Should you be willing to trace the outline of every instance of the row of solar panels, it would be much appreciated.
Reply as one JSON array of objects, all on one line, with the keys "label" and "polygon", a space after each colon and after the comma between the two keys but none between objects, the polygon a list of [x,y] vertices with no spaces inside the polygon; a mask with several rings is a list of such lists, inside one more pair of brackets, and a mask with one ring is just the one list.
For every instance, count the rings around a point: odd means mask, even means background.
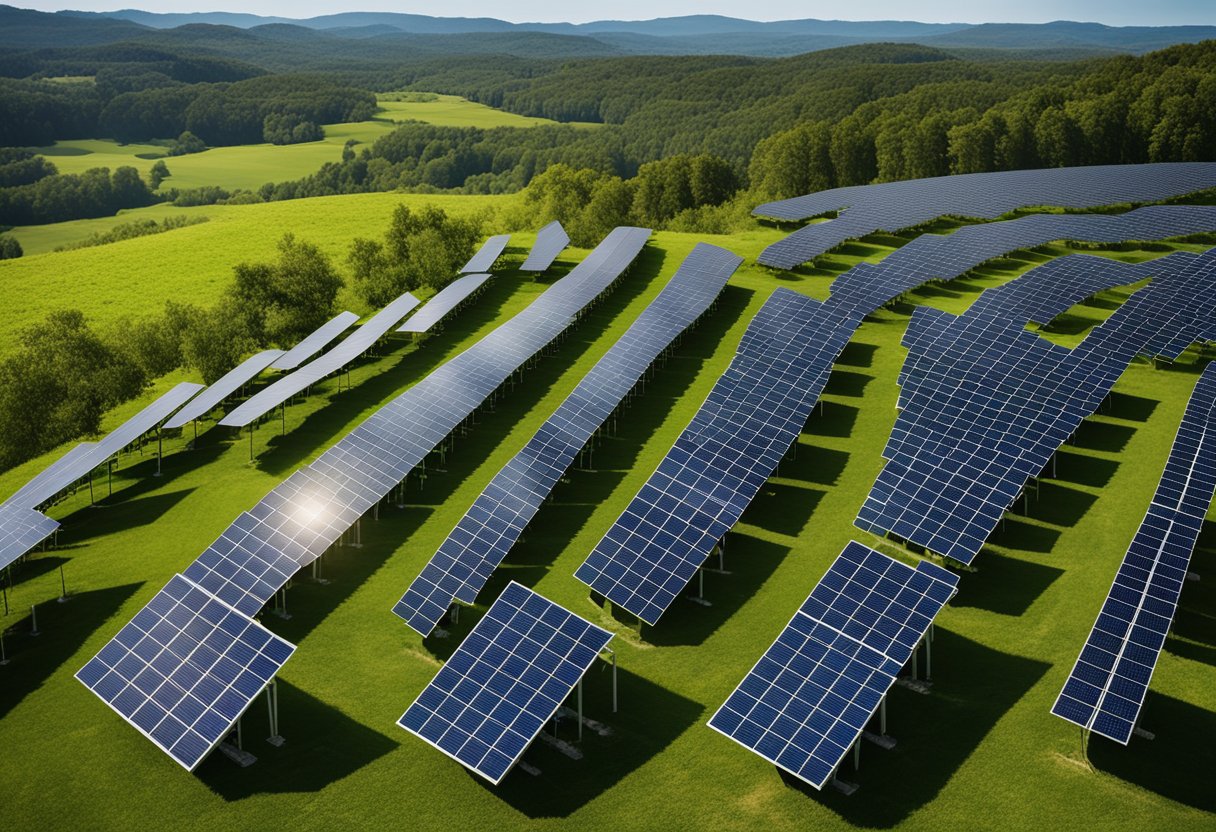
[{"label": "row of solar panels", "polygon": [[1092,630],[1051,712],[1059,717],[1126,745],[1134,730],[1158,658],[1175,613],[1194,547],[1216,490],[1216,364],[1209,364],[1201,375],[1189,401],[1152,502],[1118,570]]},{"label": "row of solar panels", "polygon": [[806,226],[762,251],[759,263],[789,270],[826,252],[840,244],[880,230],[894,231],[923,224],[946,214],[992,219],[1023,206],[1054,205],[1078,209],[1128,202],[1152,202],[1216,186],[1216,162],[1100,166],[1014,171],[950,176],[835,189],[757,207],[753,214],[794,221],[841,210],[838,219]]},{"label": "row of solar panels", "polygon": [[[246,665],[239,660],[226,661],[222,645],[247,657],[247,644],[225,640],[254,617],[295,572],[313,561],[409,473],[527,360],[551,342],[624,273],[648,240],[649,229],[618,228],[570,272],[519,313],[379,410],[308,466],[296,472],[249,511],[244,513],[80,672],[80,680],[187,769],[193,769],[231,729],[237,717],[263,688],[261,673],[243,683]],[[174,597],[184,594],[197,600],[166,625],[155,619],[167,616],[165,594]],[[151,714],[166,730],[148,727],[142,715]],[[169,625],[200,642],[180,641]],[[187,621],[192,607],[200,607],[199,620]],[[271,669],[271,676],[290,654],[290,649]]]}]

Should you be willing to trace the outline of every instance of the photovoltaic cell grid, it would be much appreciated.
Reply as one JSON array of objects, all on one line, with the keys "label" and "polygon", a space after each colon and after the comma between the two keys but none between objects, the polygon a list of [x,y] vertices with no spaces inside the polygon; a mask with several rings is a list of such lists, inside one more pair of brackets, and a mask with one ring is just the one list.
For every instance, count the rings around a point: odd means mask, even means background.
[{"label": "photovoltaic cell grid", "polygon": [[1114,582],[1077,661],[1053,707],[1052,714],[1126,745],[1134,730],[1158,658],[1176,610],[1193,550],[1216,487],[1216,364],[1209,364],[1202,374],[1187,407],[1155,495],[1115,577]]},{"label": "photovoltaic cell grid", "polygon": [[412,315],[398,328],[397,332],[425,333],[452,312],[482,286],[491,276],[487,274],[469,274],[461,277],[449,284],[428,301],[426,305]]},{"label": "photovoltaic cell grid", "polygon": [[520,267],[520,271],[529,272],[542,272],[548,269],[557,257],[566,247],[571,240],[559,222],[555,220],[543,228],[538,232],[536,241],[528,257]]},{"label": "photovoltaic cell grid", "polygon": [[465,265],[460,270],[460,274],[475,273],[485,273],[490,272],[495,262],[505,249],[509,242],[510,234],[490,237]]},{"label": "photovoltaic cell grid", "polygon": [[736,522],[800,433],[829,376],[833,364],[859,324],[860,317],[841,317],[832,307],[788,290],[776,290],[748,327],[733,361],[657,469],[576,572],[576,577],[616,604],[653,625],[688,583],[722,537]]},{"label": "photovoltaic cell grid", "polygon": [[81,443],[8,499],[5,504],[33,508],[44,505],[73,484],[88,476],[91,471],[154,428],[202,389],[203,385],[184,382],[175,386],[96,443]]},{"label": "photovoltaic cell grid", "polygon": [[243,385],[254,378],[284,353],[280,350],[267,350],[256,354],[247,359],[222,377],[189,402],[165,423],[166,428],[179,428],[194,420],[204,416]]},{"label": "photovoltaic cell grid", "polygon": [[758,259],[763,264],[787,270],[808,261],[842,243],[881,230],[893,231],[919,225],[946,214],[991,219],[1022,206],[1047,205],[1082,208],[1127,202],[1150,202],[1216,186],[1216,163],[1171,163],[1161,164],[1098,166],[961,175],[834,189],[757,207],[753,213],[794,222],[841,209],[838,219],[804,227],[767,248]]},{"label": "photovoltaic cell grid", "polygon": [[855,742],[939,612],[956,592],[958,576],[925,561],[912,568],[855,542],[850,541],[781,634],[709,721],[710,727],[818,789],[828,781],[843,757]]},{"label": "photovoltaic cell grid", "polygon": [[216,600],[178,574],[107,645],[76,674],[76,678],[187,770],[193,770],[229,732],[242,714],[294,652],[294,646]]},{"label": "photovoltaic cell grid", "polygon": [[515,582],[511,582],[443,667],[398,721],[399,725],[496,785],[504,778],[613,637],[611,633],[592,624]]},{"label": "photovoltaic cell grid", "polygon": [[906,379],[901,412],[883,454],[887,461],[857,517],[857,526],[878,533],[888,532],[969,564],[1030,477],[1038,476],[1058,447],[1091,415],[1136,354],[1160,352],[1163,338],[1189,344],[1216,310],[1216,255],[1215,251],[1191,259],[1174,261],[1175,269],[1160,272],[1154,282],[1134,295],[1072,351],[1052,345],[1012,322],[984,316],[964,316],[948,326],[938,344],[941,357],[926,368],[920,367]]},{"label": "photovoltaic cell grid", "polygon": [[665,347],[706,311],[742,259],[723,249],[699,243],[661,292],[512,460],[494,477],[395,606],[393,611],[423,636],[429,635],[455,599],[471,604],[570,464]]},{"label": "photovoltaic cell grid", "polygon": [[305,389],[344,367],[373,346],[383,336],[396,326],[419,302],[413,295],[407,292],[394,300],[328,352],[261,390],[219,420],[220,425],[242,427],[249,424]]},{"label": "photovoltaic cell grid", "polygon": [[[626,270],[644,246],[650,233],[647,229],[618,228],[564,278],[553,284],[524,310],[375,413],[306,468],[296,472],[238,520],[187,569],[187,576],[179,579],[216,596],[216,602],[240,616],[256,614],[300,567],[306,566],[399,482],[518,366],[546,345]],[[170,677],[188,657],[161,653],[157,671]]]},{"label": "photovoltaic cell grid", "polygon": [[4,569],[52,534],[60,526],[58,522],[33,509],[22,506],[5,504],[0,506],[0,570]]},{"label": "photovoltaic cell grid", "polygon": [[1216,230],[1216,206],[1149,206],[1118,215],[1034,215],[1006,221],[968,226],[947,235],[923,234],[889,255],[877,264],[862,264],[844,273],[833,282],[831,300],[843,308],[869,312],[891,299],[932,280],[949,281],[987,261],[1015,250],[1033,247],[1057,240],[1077,240],[1114,243],[1136,240],[1154,240]]},{"label": "photovoltaic cell grid", "polygon": [[305,361],[309,359],[359,320],[359,316],[349,311],[343,311],[309,335],[285,353],[271,365],[274,370],[293,370]]}]

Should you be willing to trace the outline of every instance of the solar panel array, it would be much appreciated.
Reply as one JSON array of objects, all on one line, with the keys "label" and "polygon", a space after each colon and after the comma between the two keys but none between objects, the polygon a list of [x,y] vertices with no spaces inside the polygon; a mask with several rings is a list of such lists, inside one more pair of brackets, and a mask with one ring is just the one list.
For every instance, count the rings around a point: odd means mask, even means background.
[{"label": "solar panel array", "polygon": [[465,265],[460,270],[460,274],[475,273],[485,273],[490,272],[495,262],[505,249],[509,242],[510,234],[491,236]]},{"label": "solar panel array", "polygon": [[45,505],[71,486],[86,477],[109,459],[158,425],[202,389],[204,385],[181,382],[96,443],[81,443],[8,499],[4,504],[33,508]]},{"label": "solar panel array", "polygon": [[710,727],[818,789],[830,779],[842,758],[856,741],[935,618],[956,592],[958,576],[925,561],[912,568],[855,542],[850,541],[779,636],[709,721]]},{"label": "solar panel array", "polygon": [[179,428],[194,420],[204,416],[260,373],[284,353],[280,350],[267,350],[256,354],[247,359],[215,382],[188,403],[165,423],[166,428]]},{"label": "solar panel array", "polygon": [[[183,579],[240,616],[251,616],[260,610],[299,568],[311,563],[418,465],[442,441],[526,361],[553,340],[590,303],[615,282],[639,254],[651,233],[647,229],[617,228],[569,274],[549,287],[529,306],[380,409],[310,464],[284,481],[248,512],[243,513],[186,571]],[[157,671],[169,677],[188,662],[188,656],[163,652]]]},{"label": "solar panel array", "polygon": [[282,355],[271,365],[272,369],[283,370],[292,370],[313,356],[359,320],[359,316],[349,311],[343,311],[320,327]]},{"label": "solar panel array", "polygon": [[861,320],[839,315],[832,306],[781,288],[774,293],[749,325],[732,363],[654,473],[575,573],[577,578],[617,605],[653,625],[691,579],[720,539],[735,523],[796,439],[828,379],[831,367]]},{"label": "solar panel array", "polygon": [[710,306],[742,259],[727,250],[699,243],[659,294],[514,458],[492,479],[395,606],[393,611],[424,636],[429,635],[455,599],[470,605],[574,459],[663,350]]},{"label": "solar panel array", "polygon": [[1170,163],[1160,164],[1096,166],[961,175],[834,189],[757,207],[753,213],[793,222],[840,210],[839,218],[804,227],[769,247],[757,258],[760,263],[782,269],[791,269],[847,241],[881,230],[894,231],[925,223],[946,214],[991,219],[1023,206],[1046,205],[1080,208],[1128,202],[1151,202],[1216,186],[1216,163]]},{"label": "solar panel array", "polygon": [[183,767],[191,772],[231,731],[236,722],[296,649],[245,615],[232,610],[177,574],[99,653],[77,672],[76,678]]},{"label": "solar panel array", "polygon": [[536,241],[528,257],[520,267],[520,271],[527,272],[544,272],[550,267],[560,253],[566,248],[571,240],[559,222],[555,220],[547,225],[538,232]]},{"label": "solar panel array", "polygon": [[897,297],[930,280],[951,280],[987,261],[1015,250],[1033,247],[1057,240],[1079,240],[1114,243],[1136,240],[1155,240],[1216,230],[1216,206],[1149,206],[1118,215],[1034,215],[1006,221],[968,226],[947,235],[923,234],[892,253],[878,264],[864,264],[842,274],[831,284],[832,301],[846,308],[869,311],[881,304],[875,301]]},{"label": "solar panel array", "polygon": [[512,581],[397,723],[495,785],[503,779],[581,679],[614,635]]},{"label": "solar panel array", "polygon": [[395,327],[419,302],[413,295],[407,292],[394,300],[328,352],[261,390],[224,416],[217,424],[227,426],[246,426],[302,391],[341,369],[368,350],[383,336]]},{"label": "solar panel array", "polygon": [[0,570],[4,569],[52,534],[60,526],[58,522],[31,508],[8,504],[0,504]]},{"label": "solar panel array", "polygon": [[451,313],[474,293],[482,287],[491,275],[485,274],[469,274],[458,278],[446,286],[428,301],[426,305],[412,315],[398,328],[397,332],[425,333]]},{"label": "solar panel array", "polygon": [[936,344],[940,356],[935,362],[918,364],[907,376],[901,397],[903,406],[883,455],[887,461],[857,517],[857,526],[878,533],[888,532],[969,564],[1031,476],[1038,476],[1058,447],[1092,414],[1135,355],[1169,350],[1196,339],[1216,309],[1216,250],[1197,257],[1163,261],[1154,283],[1134,295],[1072,351],[1054,345],[1025,330],[1019,322],[981,315],[963,316],[949,326]]},{"label": "solar panel array", "polygon": [[1092,630],[1051,712],[1059,717],[1126,745],[1134,730],[1158,658],[1175,613],[1194,547],[1216,490],[1216,364],[1206,366],[1189,401],[1153,500],[1124,558]]}]

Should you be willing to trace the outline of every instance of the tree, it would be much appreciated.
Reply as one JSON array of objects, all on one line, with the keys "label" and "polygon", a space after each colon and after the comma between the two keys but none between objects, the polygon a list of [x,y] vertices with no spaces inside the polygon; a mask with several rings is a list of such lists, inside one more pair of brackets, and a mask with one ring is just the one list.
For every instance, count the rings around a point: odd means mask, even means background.
[{"label": "tree", "polygon": [[0,235],[0,260],[21,258],[23,255],[23,250],[18,240],[12,236],[6,235]]},{"label": "tree", "polygon": [[383,243],[362,238],[353,240],[347,259],[354,277],[354,289],[372,306],[383,306],[407,291],[426,286],[438,289],[450,282],[462,264],[471,256],[480,233],[481,223],[475,219],[449,217],[444,210],[430,206],[415,212],[403,204],[395,209]]},{"label": "tree", "polygon": [[244,310],[233,298],[227,298],[211,310],[186,309],[187,323],[182,333],[181,349],[185,364],[199,372],[205,384],[213,383],[238,364],[244,355],[257,347],[258,340],[252,331]]},{"label": "tree", "polygon": [[276,263],[239,264],[234,268],[235,282],[228,295],[235,303],[236,314],[246,318],[252,336],[260,342],[288,346],[310,333],[333,315],[337,294],[344,283],[328,257],[313,244],[296,240],[293,234],[286,233],[278,243],[278,259]]},{"label": "tree", "polygon": [[152,166],[149,172],[150,185],[152,190],[156,190],[164,180],[171,176],[169,169],[163,160],[156,160]]},{"label": "tree", "polygon": [[206,144],[198,137],[193,133],[187,130],[181,133],[170,148],[169,153],[170,156],[178,156],[196,153],[206,150]]}]

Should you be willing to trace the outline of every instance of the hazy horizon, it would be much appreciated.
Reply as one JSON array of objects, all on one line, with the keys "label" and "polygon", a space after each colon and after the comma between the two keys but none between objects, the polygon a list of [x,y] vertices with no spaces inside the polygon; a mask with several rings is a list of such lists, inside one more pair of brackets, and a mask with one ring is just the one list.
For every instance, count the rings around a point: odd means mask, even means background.
[{"label": "hazy horizon", "polygon": [[783,0],[756,3],[739,0],[665,0],[657,3],[640,0],[618,0],[610,14],[601,5],[589,4],[579,7],[542,0],[519,0],[506,9],[501,3],[484,0],[451,0],[438,13],[433,3],[396,3],[383,0],[368,0],[353,6],[332,0],[252,0],[236,8],[201,6],[187,0],[157,0],[129,5],[101,2],[12,4],[22,8],[44,11],[70,10],[104,12],[128,10],[173,14],[224,12],[299,19],[348,12],[389,12],[446,17],[490,17],[517,23],[580,23],[603,20],[632,21],[691,15],[722,15],[756,21],[775,21],[807,18],[856,21],[897,20],[931,23],[1041,23],[1063,20],[1100,23],[1115,26],[1216,25],[1216,4],[1208,0],[1165,0],[1152,4],[1123,0],[1104,2],[1100,0],[1031,0],[993,10],[931,0],[917,5],[915,14],[909,14],[909,5],[891,0],[864,0],[850,5],[850,17],[840,17],[840,5]]}]

